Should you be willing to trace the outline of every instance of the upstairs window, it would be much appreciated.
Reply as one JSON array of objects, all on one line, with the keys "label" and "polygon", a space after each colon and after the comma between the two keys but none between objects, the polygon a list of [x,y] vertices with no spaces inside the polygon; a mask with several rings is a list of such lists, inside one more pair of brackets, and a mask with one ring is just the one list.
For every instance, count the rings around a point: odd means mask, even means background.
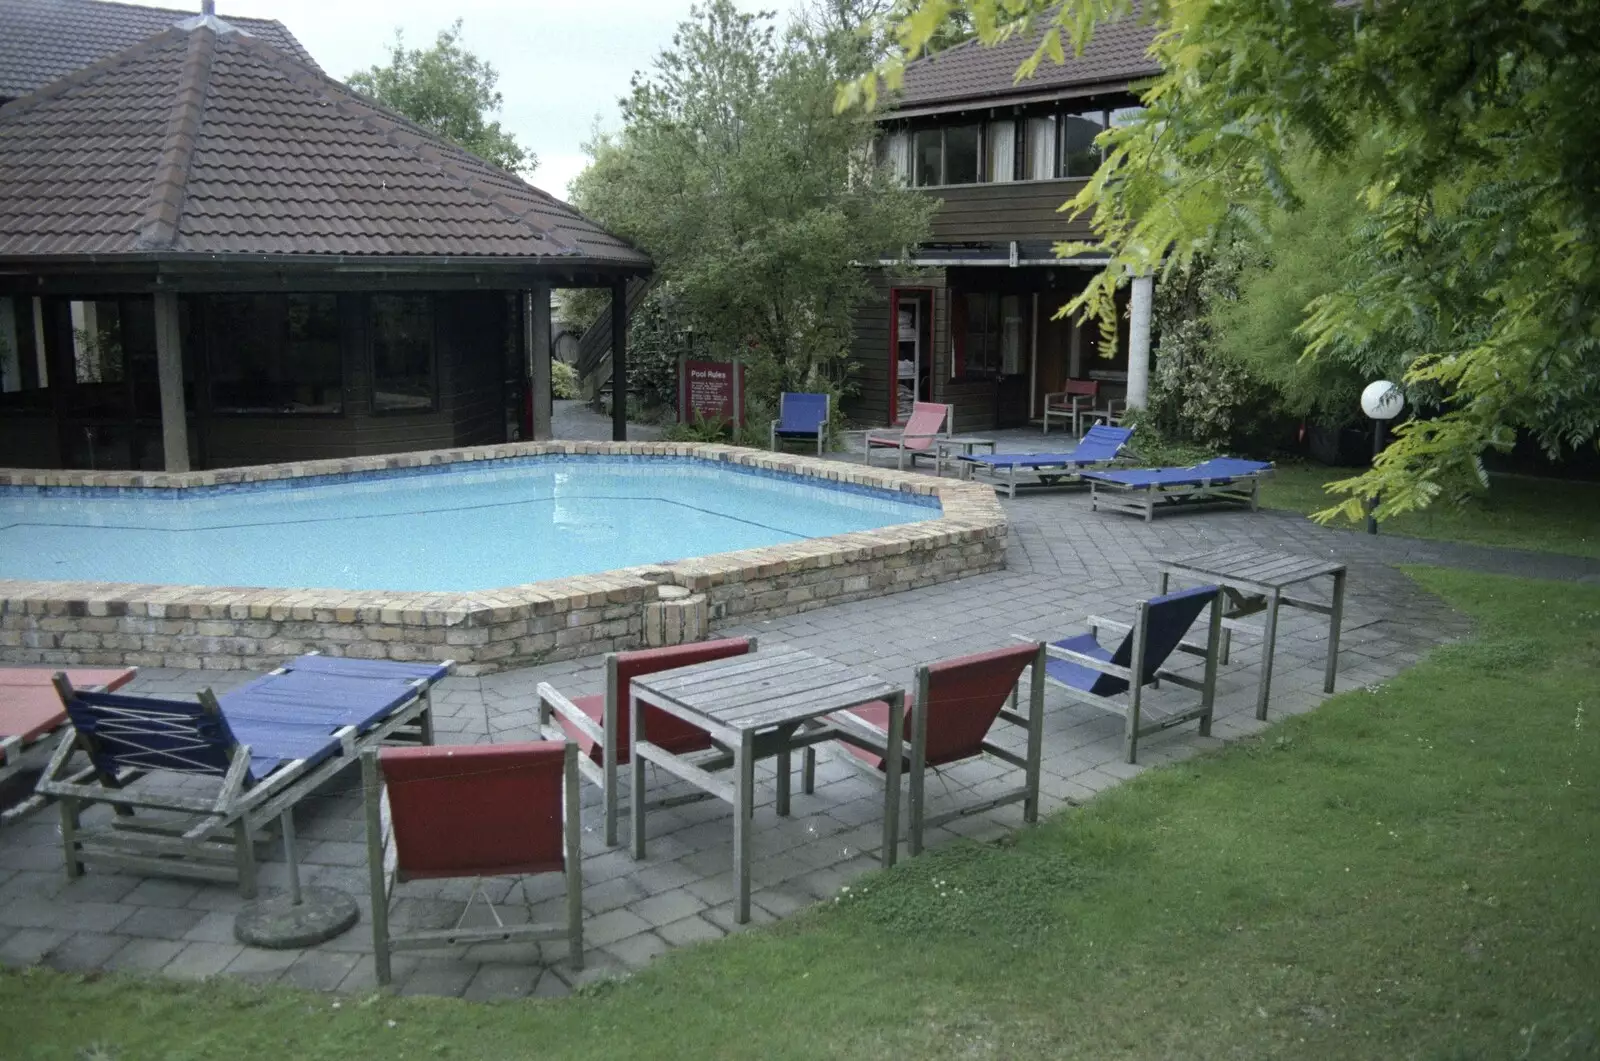
[{"label": "upstairs window", "polygon": [[994,182],[1010,182],[1016,178],[1016,127],[1013,121],[995,121],[987,126],[987,180]]},{"label": "upstairs window", "polygon": [[1046,180],[1057,176],[1056,132],[1057,124],[1055,116],[1029,118],[1026,125],[1024,161],[1027,178],[1033,180]]},{"label": "upstairs window", "polygon": [[879,163],[884,166],[903,184],[911,184],[911,150],[910,137],[904,130],[891,132],[879,140]]},{"label": "upstairs window", "polygon": [[1101,157],[1094,140],[1104,129],[1105,113],[1096,111],[1065,116],[1063,124],[1062,164],[1062,176],[1069,178],[1085,178],[1093,175],[1100,163]]},{"label": "upstairs window", "polygon": [[919,187],[935,186],[945,183],[943,175],[943,139],[942,130],[936,128],[919,130],[914,134],[913,147],[913,183]]},{"label": "upstairs window", "polygon": [[977,183],[980,178],[982,126],[977,124],[947,127],[944,131],[944,183],[952,185]]},{"label": "upstairs window", "polygon": [[437,408],[436,360],[433,299],[428,294],[374,295],[370,300],[372,371],[372,408],[374,412],[427,412]]}]

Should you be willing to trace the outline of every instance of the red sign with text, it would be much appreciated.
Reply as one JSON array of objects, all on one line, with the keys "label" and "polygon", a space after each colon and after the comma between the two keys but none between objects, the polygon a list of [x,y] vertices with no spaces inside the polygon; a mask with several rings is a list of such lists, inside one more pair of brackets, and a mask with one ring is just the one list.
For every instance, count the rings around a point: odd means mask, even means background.
[{"label": "red sign with text", "polygon": [[680,419],[684,422],[703,420],[710,422],[733,422],[742,427],[745,421],[743,402],[743,365],[738,362],[727,362],[684,359],[680,362],[679,399]]}]

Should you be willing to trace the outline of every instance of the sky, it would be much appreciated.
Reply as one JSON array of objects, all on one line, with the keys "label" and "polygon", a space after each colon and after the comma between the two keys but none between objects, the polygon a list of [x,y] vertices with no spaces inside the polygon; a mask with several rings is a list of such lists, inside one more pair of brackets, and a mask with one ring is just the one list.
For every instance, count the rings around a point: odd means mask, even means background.
[{"label": "sky", "polygon": [[[564,200],[568,182],[585,167],[582,147],[597,122],[612,130],[620,123],[617,100],[627,93],[632,72],[646,68],[670,41],[675,26],[689,16],[690,0],[410,0],[216,0],[217,14],[278,19],[296,36],[327,73],[342,80],[386,59],[395,29],[402,28],[409,46],[425,46],[456,17],[463,18],[463,45],[496,68],[504,101],[498,120],[540,159],[530,181]],[[738,0],[740,8],[791,11],[801,8],[801,0]],[[199,9],[199,0],[137,0],[151,6]]]}]

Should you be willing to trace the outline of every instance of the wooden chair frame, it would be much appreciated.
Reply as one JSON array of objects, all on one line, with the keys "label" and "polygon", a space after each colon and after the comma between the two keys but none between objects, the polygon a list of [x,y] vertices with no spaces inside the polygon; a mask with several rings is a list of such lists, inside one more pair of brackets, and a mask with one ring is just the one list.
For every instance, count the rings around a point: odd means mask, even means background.
[{"label": "wooden chair frame", "polygon": [[[59,802],[66,876],[81,877],[87,864],[100,864],[151,874],[236,883],[242,898],[254,898],[258,889],[257,845],[271,839],[267,832],[281,815],[343,769],[354,764],[361,750],[385,742],[433,744],[431,681],[419,678],[412,682],[417,694],[363,734],[348,725],[331,734],[340,744],[340,752],[314,764],[303,759],[285,763],[254,785],[249,784],[250,748],[240,743],[231,748],[229,765],[213,798],[128,789],[132,782],[159,771],[132,767],[105,774],[92,765],[73,766],[76,751],[88,752],[93,741],[70,727],[58,744],[36,791]],[[95,804],[110,804],[116,816],[105,827],[85,828],[81,822],[84,809]],[[209,686],[198,694],[202,712],[221,716],[221,706]],[[57,674],[56,686],[65,703],[74,693],[64,674]],[[173,771],[203,776],[211,771]],[[137,815],[136,808],[155,813],[149,816]]]},{"label": "wooden chair frame", "polygon": [[[1019,712],[1019,686],[1012,689],[1010,710],[1002,707],[996,719],[1023,728],[1027,734],[1026,752],[1020,756],[985,739],[980,744],[981,751],[1024,771],[1024,784],[983,800],[961,805],[939,815],[927,816],[925,794],[927,768],[926,757],[931,678],[929,665],[918,665],[915,678],[916,694],[909,711],[911,731],[908,737],[900,741],[847,713],[831,716],[824,723],[836,730],[836,738],[889,760],[897,744],[902,756],[901,770],[878,770],[851,754],[845,757],[854,765],[886,783],[886,826],[882,863],[886,868],[896,864],[898,843],[898,777],[908,777],[908,853],[913,858],[922,852],[926,830],[956,819],[1022,801],[1024,822],[1036,823],[1039,809],[1039,780],[1042,757],[1046,647],[1042,642],[1030,669],[1029,711],[1025,716]],[[803,791],[810,792],[814,788],[815,749],[807,747],[802,762]],[[892,797],[888,786],[895,782]]]},{"label": "wooden chair frame", "polygon": [[584,967],[582,887],[582,832],[578,764],[582,760],[576,743],[564,739],[563,794],[567,923],[503,924],[496,915],[496,926],[425,930],[397,936],[390,930],[389,905],[398,883],[397,851],[392,842],[393,832],[377,748],[367,748],[361,755],[376,978],[381,987],[392,980],[392,954],[397,951],[423,949],[488,942],[526,942],[567,939],[571,967],[580,970]]},{"label": "wooden chair frame", "polygon": [[1093,615],[1087,621],[1092,634],[1103,628],[1125,634],[1131,630],[1134,634],[1130,665],[1125,667],[1047,643],[1043,646],[1050,657],[1069,661],[1099,673],[1121,678],[1129,684],[1125,701],[1086,692],[1046,676],[1050,683],[1063,690],[1071,699],[1125,718],[1124,749],[1126,763],[1135,763],[1139,738],[1196,719],[1202,736],[1209,736],[1214,713],[1215,687],[1222,631],[1221,590],[1215,592],[1210,602],[1207,640],[1203,646],[1181,640],[1175,649],[1205,659],[1204,677],[1199,680],[1158,667],[1149,685],[1156,686],[1163,680],[1201,694],[1199,705],[1146,718],[1142,683],[1136,676],[1144,672],[1150,601],[1140,601],[1133,625]]}]

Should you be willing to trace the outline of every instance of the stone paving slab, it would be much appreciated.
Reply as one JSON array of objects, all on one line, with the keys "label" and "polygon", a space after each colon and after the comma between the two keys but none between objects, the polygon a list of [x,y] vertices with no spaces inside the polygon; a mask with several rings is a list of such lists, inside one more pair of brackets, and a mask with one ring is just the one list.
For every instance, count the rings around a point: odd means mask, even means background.
[{"label": "stone paving slab", "polygon": [[[1011,546],[1007,571],[721,631],[759,635],[764,646],[791,644],[909,684],[917,663],[1009,642],[1012,635],[1056,638],[1080,631],[1086,614],[1118,615],[1155,589],[1157,560],[1209,548],[1266,548],[1343,560],[1351,567],[1338,690],[1383,682],[1442,642],[1465,635],[1467,624],[1395,569],[1402,562],[1600,582],[1600,562],[1326,530],[1287,513],[1223,511],[1168,516],[1149,524],[1115,514],[1094,514],[1082,492],[1055,492],[1009,500]],[[306,882],[340,887],[356,896],[363,921],[346,935],[305,951],[269,952],[235,944],[231,922],[242,903],[230,888],[93,871],[69,883],[62,874],[56,818],[50,810],[0,829],[0,962],[151,972],[180,979],[220,975],[325,990],[366,993],[374,988],[358,776],[351,769],[306,801],[297,815]],[[743,929],[732,918],[731,826],[726,805],[708,800],[650,814],[650,857],[642,862],[601,842],[598,791],[585,784],[586,970],[572,971],[562,942],[397,954],[394,986],[403,993],[455,995],[476,999],[556,996],[595,979],[623,975],[675,947],[696,945]],[[773,921],[825,899],[878,864],[882,787],[823,748],[815,795],[796,794],[790,819],[774,815],[771,763],[760,764],[755,814],[752,925]],[[1121,780],[1261,731],[1252,713],[1260,648],[1250,637],[1238,637],[1232,663],[1221,671],[1214,736],[1202,739],[1191,724],[1143,740],[1137,767],[1121,762],[1121,720],[1049,694],[1042,785],[1045,812],[1084,801]],[[600,691],[604,680],[598,657],[477,677],[451,677],[437,690],[440,740],[465,744],[526,736],[537,682],[549,680],[571,696]],[[1281,623],[1271,716],[1306,712],[1320,703],[1326,619],[1291,609]],[[470,881],[402,884],[395,919],[402,924],[452,925],[471,891]],[[560,918],[563,907],[559,878],[488,882],[508,920]],[[942,769],[928,786],[931,810],[1008,781],[1003,768],[978,761]],[[221,690],[250,676],[224,672],[144,671],[129,691],[189,695],[208,685]],[[929,831],[931,847],[964,836],[989,840],[1021,825],[1014,805]],[[287,885],[280,852],[273,850],[260,875],[267,890]],[[1036,435],[1005,435],[1001,448],[1029,448]],[[651,791],[666,794],[676,783],[656,774]],[[1020,747],[1021,732],[997,736]]]}]

